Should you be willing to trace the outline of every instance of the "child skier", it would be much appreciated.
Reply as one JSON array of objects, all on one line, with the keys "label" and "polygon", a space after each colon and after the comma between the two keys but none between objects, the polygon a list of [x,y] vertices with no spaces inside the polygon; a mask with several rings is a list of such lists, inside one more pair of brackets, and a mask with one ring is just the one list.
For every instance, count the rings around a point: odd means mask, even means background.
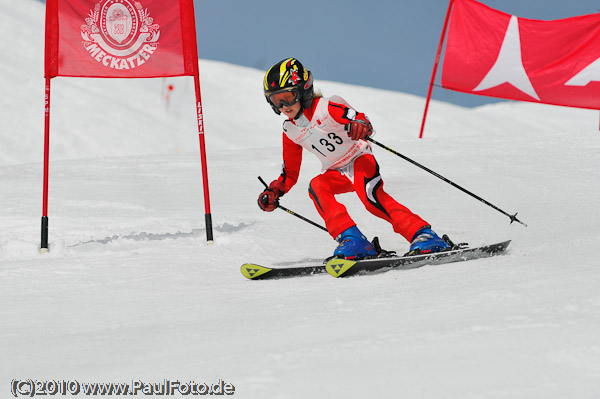
[{"label": "child skier", "polygon": [[259,196],[258,205],[264,211],[270,212],[276,209],[276,201],[293,187],[298,179],[304,148],[321,160],[323,173],[312,179],[309,186],[309,194],[329,233],[339,244],[333,256],[356,259],[377,255],[373,246],[359,230],[344,206],[335,199],[336,194],[356,192],[368,211],[392,224],[393,229],[411,243],[409,254],[437,252],[448,249],[449,245],[436,234],[428,223],[392,198],[384,189],[378,165],[365,138],[373,133],[372,125],[364,113],[358,112],[339,96],[324,98],[320,93],[314,94],[312,74],[297,59],[287,58],[277,63],[269,69],[264,78],[264,96],[276,114],[283,114],[288,117],[283,124],[283,167],[281,175],[268,186]]}]

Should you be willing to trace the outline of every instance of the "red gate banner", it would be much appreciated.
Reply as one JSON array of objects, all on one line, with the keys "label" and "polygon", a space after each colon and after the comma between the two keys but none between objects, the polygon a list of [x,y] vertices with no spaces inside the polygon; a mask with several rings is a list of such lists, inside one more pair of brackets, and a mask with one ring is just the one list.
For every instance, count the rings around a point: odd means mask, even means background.
[{"label": "red gate banner", "polygon": [[198,67],[193,6],[193,0],[47,0],[45,76],[51,78],[57,76],[115,78],[145,78],[189,75],[193,76]]},{"label": "red gate banner", "polygon": [[41,252],[48,252],[49,147],[50,143],[50,109],[51,79],[58,76],[97,78],[147,78],[181,76],[193,76],[196,95],[196,104],[203,182],[207,241],[212,242],[213,238],[204,132],[204,123],[200,87],[193,0],[46,0],[45,83],[45,120],[43,198],[42,213]]},{"label": "red gate banner", "polygon": [[473,94],[517,100],[593,109],[600,109],[600,13],[558,20],[547,21],[519,18],[496,10],[474,0],[455,0],[450,21],[442,74],[442,87]]}]

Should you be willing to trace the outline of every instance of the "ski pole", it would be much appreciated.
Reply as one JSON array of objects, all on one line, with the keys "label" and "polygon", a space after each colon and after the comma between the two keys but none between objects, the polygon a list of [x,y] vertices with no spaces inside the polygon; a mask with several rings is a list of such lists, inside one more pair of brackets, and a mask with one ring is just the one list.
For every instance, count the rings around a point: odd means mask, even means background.
[{"label": "ski pole", "polygon": [[465,189],[448,179],[409,158],[386,146],[367,136],[365,139],[392,153],[405,160],[420,168],[437,177],[456,188],[505,215],[509,217],[511,221],[510,223],[517,222],[527,227],[527,225],[521,221],[516,217],[517,213],[511,215],[494,205],[484,199]]},{"label": "ski pole", "polygon": [[[329,231],[324,227],[315,222],[311,221],[311,220],[300,215],[295,212],[280,205],[278,200],[276,200],[274,204],[278,208],[279,208],[288,213],[306,222],[327,232]],[[266,188],[268,188],[268,186],[264,180],[259,176],[258,178],[265,187]],[[261,197],[261,202],[266,203],[264,202],[263,202]]]}]

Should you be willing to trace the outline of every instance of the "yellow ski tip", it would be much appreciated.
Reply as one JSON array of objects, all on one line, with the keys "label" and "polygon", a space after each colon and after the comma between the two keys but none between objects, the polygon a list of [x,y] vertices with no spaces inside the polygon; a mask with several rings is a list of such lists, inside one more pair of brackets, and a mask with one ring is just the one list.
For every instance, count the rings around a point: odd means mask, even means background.
[{"label": "yellow ski tip", "polygon": [[249,279],[256,279],[260,276],[271,271],[272,269],[265,267],[253,264],[245,264],[241,266],[241,272],[243,276]]},{"label": "yellow ski tip", "polygon": [[337,278],[342,276],[351,268],[357,263],[351,260],[343,259],[333,259],[328,261],[326,267],[326,271],[332,276]]}]

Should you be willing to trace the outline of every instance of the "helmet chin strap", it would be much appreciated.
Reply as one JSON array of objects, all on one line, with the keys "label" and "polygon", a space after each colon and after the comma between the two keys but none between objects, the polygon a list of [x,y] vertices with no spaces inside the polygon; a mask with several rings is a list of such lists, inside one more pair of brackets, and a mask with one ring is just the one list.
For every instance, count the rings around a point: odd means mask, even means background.
[{"label": "helmet chin strap", "polygon": [[301,106],[297,114],[296,115],[293,119],[296,120],[302,115],[304,110],[304,107],[301,103]]},{"label": "helmet chin strap", "polygon": [[[304,104],[305,102],[303,98],[302,97],[299,101],[301,106],[300,105],[300,109],[296,116],[293,119],[295,120],[299,118],[303,113],[304,110],[307,109]],[[311,96],[310,103],[308,106],[309,109],[311,107],[314,100],[314,97]]]}]

